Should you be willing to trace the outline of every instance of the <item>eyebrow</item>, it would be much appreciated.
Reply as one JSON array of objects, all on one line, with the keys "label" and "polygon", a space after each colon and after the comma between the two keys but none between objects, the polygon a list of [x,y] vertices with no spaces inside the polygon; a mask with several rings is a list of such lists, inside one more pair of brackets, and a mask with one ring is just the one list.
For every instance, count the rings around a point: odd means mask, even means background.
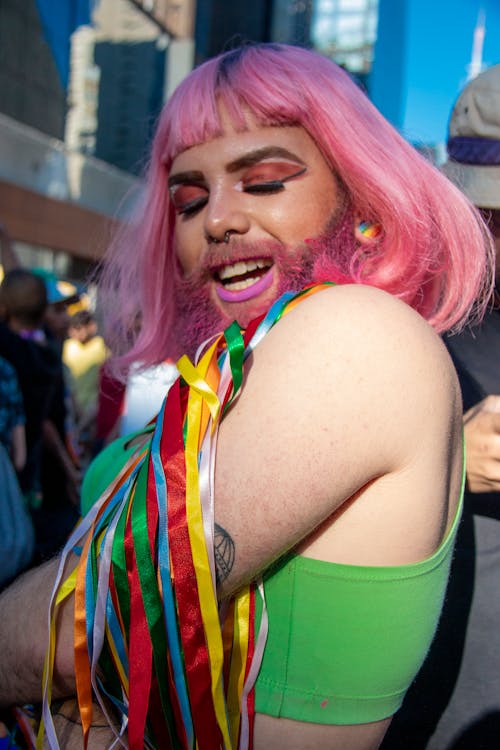
[{"label": "eyebrow", "polygon": [[[230,174],[234,173],[240,170],[254,165],[266,159],[274,157],[281,158],[294,161],[302,165],[305,165],[304,161],[291,151],[279,146],[267,146],[247,153],[230,162],[226,166],[226,171]],[[179,184],[187,183],[196,184],[205,182],[205,178],[202,172],[198,171],[184,171],[170,176],[168,182],[169,188]]]},{"label": "eyebrow", "polygon": [[288,159],[304,165],[304,161],[295,154],[282,147],[276,146],[267,146],[250,152],[228,163],[225,170],[229,173],[233,173],[245,168],[253,165],[265,159],[275,157]]},{"label": "eyebrow", "polygon": [[168,184],[169,188],[179,184],[187,183],[196,184],[200,183],[204,183],[205,178],[202,172],[198,171],[187,171],[183,172],[180,172],[170,176],[168,180]]}]

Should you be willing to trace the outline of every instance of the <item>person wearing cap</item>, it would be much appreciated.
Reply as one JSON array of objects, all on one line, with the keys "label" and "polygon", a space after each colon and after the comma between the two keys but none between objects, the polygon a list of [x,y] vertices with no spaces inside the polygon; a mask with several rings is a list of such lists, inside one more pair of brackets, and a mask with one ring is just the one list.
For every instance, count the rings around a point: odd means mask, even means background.
[{"label": "person wearing cap", "polygon": [[76,286],[66,281],[61,280],[52,272],[42,268],[36,268],[32,271],[42,278],[45,284],[47,295],[47,307],[44,318],[45,327],[50,338],[57,344],[59,349],[62,351],[63,344],[68,335],[70,316],[68,312],[68,307],[77,302],[80,298],[80,294]]},{"label": "person wearing cap", "polygon": [[19,472],[20,485],[29,505],[38,505],[40,497],[41,448],[43,424],[50,410],[54,395],[57,366],[57,356],[47,344],[45,335],[41,326],[47,303],[46,289],[39,277],[29,271],[19,268],[14,268],[6,273],[0,288],[0,353],[15,369],[23,397],[26,420],[27,457],[23,467]]},{"label": "person wearing cap", "polygon": [[79,300],[80,294],[76,286],[60,279],[51,271],[41,268],[34,268],[33,273],[44,281],[48,302],[43,319],[44,329],[48,344],[57,358],[57,376],[54,396],[47,418],[44,422],[41,475],[43,505],[33,514],[37,533],[37,560],[47,559],[58,551],[78,519],[79,488],[81,479],[76,446],[72,401],[62,356],[64,342],[67,338],[70,319],[68,307]]},{"label": "person wearing cap", "polygon": [[76,409],[76,414],[78,425],[80,454],[83,466],[90,461],[96,428],[96,421],[99,386],[99,372],[108,355],[108,351],[103,338],[98,332],[98,325],[95,317],[89,310],[85,309],[77,312],[71,316],[69,324],[68,335],[63,347],[63,362],[70,377],[69,383]]},{"label": "person wearing cap", "polygon": [[462,748],[489,750],[500,746],[500,403],[500,63],[483,72],[466,86],[454,105],[449,123],[448,158],[442,169],[478,208],[488,224],[496,244],[496,284],[492,303],[480,326],[466,329],[457,335],[447,336],[446,342],[459,376],[463,399],[467,481],[464,508],[446,601],[437,636],[425,665],[385,738],[383,750],[409,749],[446,750]]},{"label": "person wearing cap", "polygon": [[64,378],[62,359],[62,348],[69,324],[68,306],[78,301],[81,295],[75,285],[59,280],[53,272],[43,268],[25,269],[17,256],[7,229],[0,223],[0,260],[6,273],[0,292],[0,353],[14,365],[18,374],[26,408],[27,462],[19,476],[22,489],[27,498],[35,528],[35,561],[40,562],[56,553],[78,519],[80,474],[72,447],[68,416],[70,410]]}]

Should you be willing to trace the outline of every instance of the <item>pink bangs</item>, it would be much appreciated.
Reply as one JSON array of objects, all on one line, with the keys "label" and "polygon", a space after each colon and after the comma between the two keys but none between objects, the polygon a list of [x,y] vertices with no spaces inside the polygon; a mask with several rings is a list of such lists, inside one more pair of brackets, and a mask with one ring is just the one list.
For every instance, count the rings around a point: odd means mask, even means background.
[{"label": "pink bangs", "polygon": [[[236,131],[244,131],[247,127],[246,116],[249,112],[260,125],[294,124],[300,120],[299,113],[288,104],[285,110],[286,100],[277,103],[275,94],[269,97],[269,85],[262,77],[260,54],[257,47],[244,48],[244,61],[239,65],[234,64],[241,55],[240,50],[206,62],[194,71],[176,90],[169,101],[159,124],[154,154],[169,166],[178,154],[194,145],[214,139],[223,134],[220,112],[223,108],[228,115]],[[276,51],[276,56],[281,57],[281,53]]]}]

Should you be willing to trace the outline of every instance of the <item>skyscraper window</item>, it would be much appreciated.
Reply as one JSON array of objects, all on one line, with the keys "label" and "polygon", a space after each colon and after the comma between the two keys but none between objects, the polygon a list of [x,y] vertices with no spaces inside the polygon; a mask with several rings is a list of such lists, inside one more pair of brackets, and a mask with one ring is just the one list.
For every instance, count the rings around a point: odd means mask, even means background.
[{"label": "skyscraper window", "polygon": [[370,72],[373,56],[373,48],[376,37],[378,10],[378,0],[315,0],[314,4],[311,31],[311,40],[315,48],[320,52],[330,57],[350,71],[362,77]]}]

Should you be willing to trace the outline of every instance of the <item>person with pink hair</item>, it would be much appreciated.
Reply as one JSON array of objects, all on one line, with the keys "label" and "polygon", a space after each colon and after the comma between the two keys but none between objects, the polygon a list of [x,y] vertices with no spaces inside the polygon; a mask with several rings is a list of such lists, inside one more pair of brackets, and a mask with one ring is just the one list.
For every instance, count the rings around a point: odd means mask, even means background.
[{"label": "person with pink hair", "polygon": [[[43,725],[50,748],[59,748],[58,731],[64,732],[65,748],[90,747],[118,741],[132,748],[262,748],[369,750],[377,748],[427,652],[439,620],[462,502],[464,469],[460,394],[454,369],[438,334],[481,316],[492,289],[493,247],[484,223],[469,201],[395,132],[341,68],[313,52],[283,45],[257,44],[229,51],[193,70],[169,100],[159,121],[137,220],[116,239],[102,269],[101,296],[116,372],[126,372],[135,361],[147,368],[174,357],[180,373],[153,425],[106,448],[88,470],[81,504],[86,514],[59,558],[22,579],[3,595],[2,643],[0,703],[40,699],[45,644],[41,624],[33,622],[29,636],[19,625],[20,605],[30,596],[34,614],[49,609],[50,640],[43,679]],[[64,698],[77,693],[78,733],[67,734],[72,704],[50,713],[50,697]]]}]

